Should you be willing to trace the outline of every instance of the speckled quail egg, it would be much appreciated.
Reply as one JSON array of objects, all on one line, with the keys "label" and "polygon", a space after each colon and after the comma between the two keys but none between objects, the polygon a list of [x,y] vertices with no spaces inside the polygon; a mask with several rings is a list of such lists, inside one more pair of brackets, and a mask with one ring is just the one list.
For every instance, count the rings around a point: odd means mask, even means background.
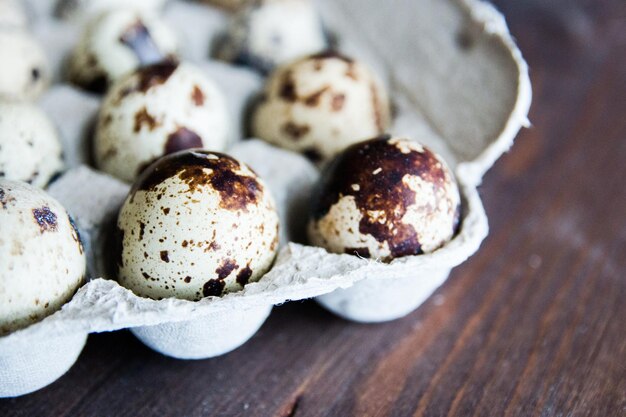
[{"label": "speckled quail egg", "polygon": [[37,98],[49,84],[50,78],[48,63],[43,51],[38,42],[26,31],[17,29],[13,30],[0,30],[0,78],[0,97],[31,100]]},{"label": "speckled quail egg", "polygon": [[263,72],[268,72],[277,65],[285,63],[297,58],[324,50],[327,46],[327,39],[317,12],[309,0],[264,0],[254,2],[237,13],[232,20],[229,27],[217,49],[216,54],[219,59],[253,67]]},{"label": "speckled quail egg", "polygon": [[194,300],[209,296],[217,296],[242,289],[248,282],[256,281],[270,268],[277,250],[279,221],[273,200],[265,184],[250,168],[227,155],[203,150],[186,150],[160,159],[144,171],[135,183],[118,216],[118,281],[138,295],[157,299],[171,297]]},{"label": "speckled quail egg", "polygon": [[448,242],[456,232],[460,216],[460,194],[453,174],[441,158],[426,147],[406,139],[383,136],[352,145],[330,163],[321,178],[313,197],[308,233],[310,242],[331,252],[352,254],[367,258],[377,258],[385,261],[404,256],[432,252]]},{"label": "speckled quail egg", "polygon": [[351,144],[385,132],[390,122],[390,106],[386,91],[372,72],[364,65],[356,61],[333,52],[326,52],[298,60],[275,71],[266,84],[265,91],[252,117],[252,131],[254,135],[278,146],[303,153],[315,161],[327,160]]},{"label": "speckled quail egg", "polygon": [[124,9],[103,14],[98,17],[86,27],[81,39],[71,55],[68,71],[69,79],[76,84],[91,91],[104,92],[112,81],[139,67],[157,63],[166,60],[171,60],[175,56],[177,47],[176,37],[169,27],[155,16],[145,13],[141,13],[131,10]]},{"label": "speckled quail egg", "polygon": [[22,8],[21,7],[20,3],[15,0],[0,0],[0,29],[13,28],[24,28],[27,24],[27,19]]},{"label": "speckled quail egg", "polygon": [[84,280],[86,263],[82,245],[77,231],[64,208],[55,200],[42,190],[22,182],[0,179],[0,273],[0,335],[6,334],[35,322],[54,312],[70,299]]},{"label": "speckled quail egg", "polygon": [[55,14],[64,19],[80,20],[90,18],[103,12],[118,9],[129,9],[152,12],[158,12],[167,0],[76,0],[58,0],[56,7]]},{"label": "speckled quail egg", "polygon": [[225,100],[217,86],[198,69],[190,64],[165,62],[140,69],[116,82],[109,91],[103,103],[97,122],[94,147],[95,164],[102,170],[123,180],[130,182],[148,165],[155,159],[169,153],[191,148],[206,148],[219,151],[224,149],[227,143],[229,131],[229,120]]},{"label": "speckled quail egg", "polygon": [[38,187],[45,187],[53,177],[63,169],[62,149],[57,132],[51,121],[40,109],[30,103],[0,100],[0,177],[27,182]]}]

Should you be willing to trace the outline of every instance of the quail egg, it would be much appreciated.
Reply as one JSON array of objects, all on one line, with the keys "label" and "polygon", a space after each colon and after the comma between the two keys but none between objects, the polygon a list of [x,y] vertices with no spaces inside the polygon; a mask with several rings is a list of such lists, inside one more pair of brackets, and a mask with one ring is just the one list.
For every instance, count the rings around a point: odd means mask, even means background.
[{"label": "quail egg", "polygon": [[15,0],[0,0],[0,28],[4,29],[9,28],[22,28],[26,27],[27,23],[27,19],[21,7],[20,3]]},{"label": "quail egg", "polygon": [[69,300],[84,281],[86,263],[82,245],[77,231],[64,208],[55,200],[42,190],[22,182],[0,179],[0,228],[2,232],[0,239],[0,336],[25,327],[53,313]]},{"label": "quail egg", "polygon": [[167,25],[155,17],[146,13],[140,13],[132,10],[125,9],[106,13],[101,15],[88,25],[71,57],[68,70],[70,80],[81,87],[97,92],[105,92],[110,82],[139,67],[173,59],[176,53],[176,37]]},{"label": "quail egg", "polygon": [[327,46],[327,40],[320,18],[312,4],[309,0],[261,0],[253,3],[236,14],[217,49],[216,54],[218,58],[230,62],[253,67],[265,73],[277,65],[285,63],[297,58],[324,50]]},{"label": "quail egg", "polygon": [[455,234],[460,218],[460,194],[453,174],[441,158],[426,147],[407,139],[383,136],[352,145],[330,163],[320,179],[313,199],[308,234],[311,243],[335,253],[344,253],[388,261],[399,257],[432,252],[448,242]]},{"label": "quail egg", "polygon": [[37,107],[29,103],[0,100],[0,177],[27,182],[38,187],[45,187],[53,177],[63,169],[62,149],[57,132],[49,118]]},{"label": "quail egg", "polygon": [[257,137],[284,148],[303,153],[315,161],[327,160],[353,143],[384,133],[390,124],[390,106],[386,91],[372,72],[362,63],[333,52],[325,52],[300,59],[276,70],[267,82],[264,93],[252,117],[252,133]]},{"label": "quail egg", "polygon": [[125,181],[131,182],[149,164],[163,155],[190,148],[207,148],[219,151],[224,149],[227,144],[229,129],[229,120],[225,100],[217,86],[197,68],[185,63],[164,62],[142,68],[116,82],[105,97],[96,126],[94,153],[96,165],[102,170]]},{"label": "quail egg", "polygon": [[144,171],[135,183],[118,216],[117,257],[118,281],[138,295],[157,299],[171,297],[194,300],[240,290],[249,282],[257,281],[270,267],[277,251],[279,222],[273,199],[263,181],[249,168],[228,155],[202,150],[187,150],[159,159]]},{"label": "quail egg", "polygon": [[50,78],[48,63],[41,46],[28,32],[16,28],[16,30],[0,30],[0,78],[0,97],[18,99],[32,100],[38,97],[49,84]]}]

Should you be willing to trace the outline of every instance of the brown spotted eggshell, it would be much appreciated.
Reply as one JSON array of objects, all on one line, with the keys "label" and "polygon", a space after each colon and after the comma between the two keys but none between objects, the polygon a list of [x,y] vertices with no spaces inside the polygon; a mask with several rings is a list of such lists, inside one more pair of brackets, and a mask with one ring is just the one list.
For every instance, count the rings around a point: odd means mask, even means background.
[{"label": "brown spotted eggshell", "polygon": [[94,146],[95,163],[101,170],[128,182],[132,182],[141,171],[158,157],[189,148],[206,148],[219,151],[226,147],[229,131],[229,121],[225,100],[215,83],[193,65],[185,63],[164,62],[142,68],[116,82],[105,97],[97,122]]},{"label": "brown spotted eggshell", "polygon": [[118,217],[118,281],[138,295],[157,299],[171,297],[194,300],[240,290],[249,282],[256,281],[268,271],[275,257],[278,245],[278,217],[273,200],[265,184],[250,168],[227,155],[201,150],[188,150],[162,158],[149,167],[138,179],[124,203]]},{"label": "brown spotted eggshell", "polygon": [[22,182],[0,179],[0,273],[0,335],[25,327],[53,313],[69,300],[84,280],[86,261],[79,235],[67,213],[61,204],[40,189]]},{"label": "brown spotted eggshell", "polygon": [[169,27],[158,18],[148,13],[142,13],[133,10],[123,9],[100,15],[86,26],[81,38],[72,53],[68,70],[70,80],[76,84],[89,90],[97,92],[104,92],[110,83],[136,68],[156,63],[174,57],[177,50],[176,36]]},{"label": "brown spotted eggshell", "polygon": [[379,80],[364,64],[333,52],[325,52],[301,59],[280,68],[269,78],[264,93],[253,116],[252,125],[253,135],[284,148],[303,153],[315,161],[319,161],[329,159],[353,143],[370,138],[385,132],[390,124],[390,106],[387,94]]},{"label": "brown spotted eggshell", "polygon": [[44,112],[34,105],[24,102],[5,101],[0,99],[0,177],[27,182],[38,187],[45,187],[53,177],[63,169],[62,148],[56,129]]},{"label": "brown spotted eggshell", "polygon": [[335,253],[344,253],[388,261],[394,258],[431,252],[439,248],[452,238],[458,226],[460,214],[460,193],[451,171],[440,157],[419,143],[405,139],[383,136],[353,145],[347,149],[330,164],[322,176],[313,197],[308,234],[311,243]]}]

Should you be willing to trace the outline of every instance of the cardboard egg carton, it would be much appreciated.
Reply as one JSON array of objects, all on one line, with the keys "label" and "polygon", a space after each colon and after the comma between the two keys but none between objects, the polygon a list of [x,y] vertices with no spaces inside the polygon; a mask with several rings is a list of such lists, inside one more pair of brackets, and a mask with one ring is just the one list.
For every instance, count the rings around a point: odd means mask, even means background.
[{"label": "cardboard egg carton", "polygon": [[[226,14],[204,5],[179,1],[170,2],[163,11],[165,19],[177,29],[183,44],[183,57],[200,66],[223,87],[236,129],[228,153],[249,164],[267,183],[276,200],[281,220],[281,247],[273,268],[259,281],[247,285],[242,291],[219,297],[209,297],[196,302],[175,299],[153,300],[137,296],[106,276],[107,232],[130,186],[88,167],[90,160],[87,140],[100,100],[62,82],[62,59],[73,46],[80,23],[55,20],[45,2],[28,1],[33,29],[50,54],[56,81],[39,103],[57,124],[63,139],[68,171],[47,190],[66,207],[76,220],[86,245],[90,279],[60,311],[33,325],[0,338],[0,397],[23,395],[53,382],[72,366],[82,350],[88,334],[129,328],[137,337],[154,350],[176,358],[197,359],[221,355],[245,343],[263,323],[275,304],[315,297],[322,306],[351,321],[374,322],[398,318],[419,307],[445,280],[451,270],[476,252],[488,232],[487,220],[477,189],[485,172],[511,145],[519,129],[526,125],[531,96],[527,67],[511,37],[502,16],[490,4],[477,0],[396,0],[392,7],[373,0],[318,1],[326,25],[340,37],[342,50],[367,62],[386,78],[396,110],[392,133],[421,141],[442,155],[456,174],[463,200],[461,229],[451,242],[433,253],[396,259],[389,263],[330,252],[303,244],[309,193],[318,176],[316,168],[303,157],[256,140],[238,141],[245,121],[246,103],[262,88],[263,79],[252,71],[208,60],[208,45],[225,23]],[[190,22],[211,22],[201,33],[192,34]]]}]

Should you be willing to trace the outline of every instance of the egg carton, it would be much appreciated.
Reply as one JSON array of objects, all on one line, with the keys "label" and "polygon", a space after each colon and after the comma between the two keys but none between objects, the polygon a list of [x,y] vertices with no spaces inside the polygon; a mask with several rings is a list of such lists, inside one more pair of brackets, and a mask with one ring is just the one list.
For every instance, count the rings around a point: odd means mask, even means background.
[{"label": "egg carton", "polygon": [[[62,60],[75,42],[78,24],[51,19],[50,2],[28,1],[34,32],[42,39],[55,70],[56,82],[39,103],[57,124],[64,143],[68,171],[47,190],[64,205],[75,218],[85,244],[90,279],[60,311],[33,325],[0,338],[0,397],[23,395],[44,387],[63,375],[77,360],[89,333],[129,329],[147,346],[166,355],[183,359],[201,359],[223,354],[245,343],[266,320],[274,304],[315,297],[320,304],[343,318],[361,322],[377,322],[398,318],[417,308],[445,281],[451,270],[476,252],[488,232],[488,223],[477,189],[486,170],[510,147],[520,127],[528,125],[527,114],[531,98],[527,66],[512,39],[502,16],[490,4],[477,0],[396,0],[382,7],[377,0],[318,1],[325,23],[340,37],[343,50],[366,61],[386,77],[396,110],[392,133],[417,139],[443,155],[456,174],[463,200],[462,225],[453,240],[433,253],[396,259],[389,263],[349,255],[335,254],[303,244],[308,198],[319,171],[301,156],[254,139],[232,143],[228,153],[249,164],[266,181],[277,202],[282,225],[280,250],[273,268],[257,282],[247,284],[242,291],[195,302],[176,299],[153,300],[139,297],[112,280],[94,277],[107,276],[107,233],[130,186],[89,167],[89,152],[85,137],[89,134],[100,100],[62,82]],[[208,44],[224,25],[226,14],[204,5],[177,1],[168,3],[163,16],[185,40],[184,57],[200,66],[226,90],[236,136],[241,136],[247,101],[262,89],[263,79],[254,72],[207,60]],[[193,26],[203,26],[196,38],[188,29]]]}]

